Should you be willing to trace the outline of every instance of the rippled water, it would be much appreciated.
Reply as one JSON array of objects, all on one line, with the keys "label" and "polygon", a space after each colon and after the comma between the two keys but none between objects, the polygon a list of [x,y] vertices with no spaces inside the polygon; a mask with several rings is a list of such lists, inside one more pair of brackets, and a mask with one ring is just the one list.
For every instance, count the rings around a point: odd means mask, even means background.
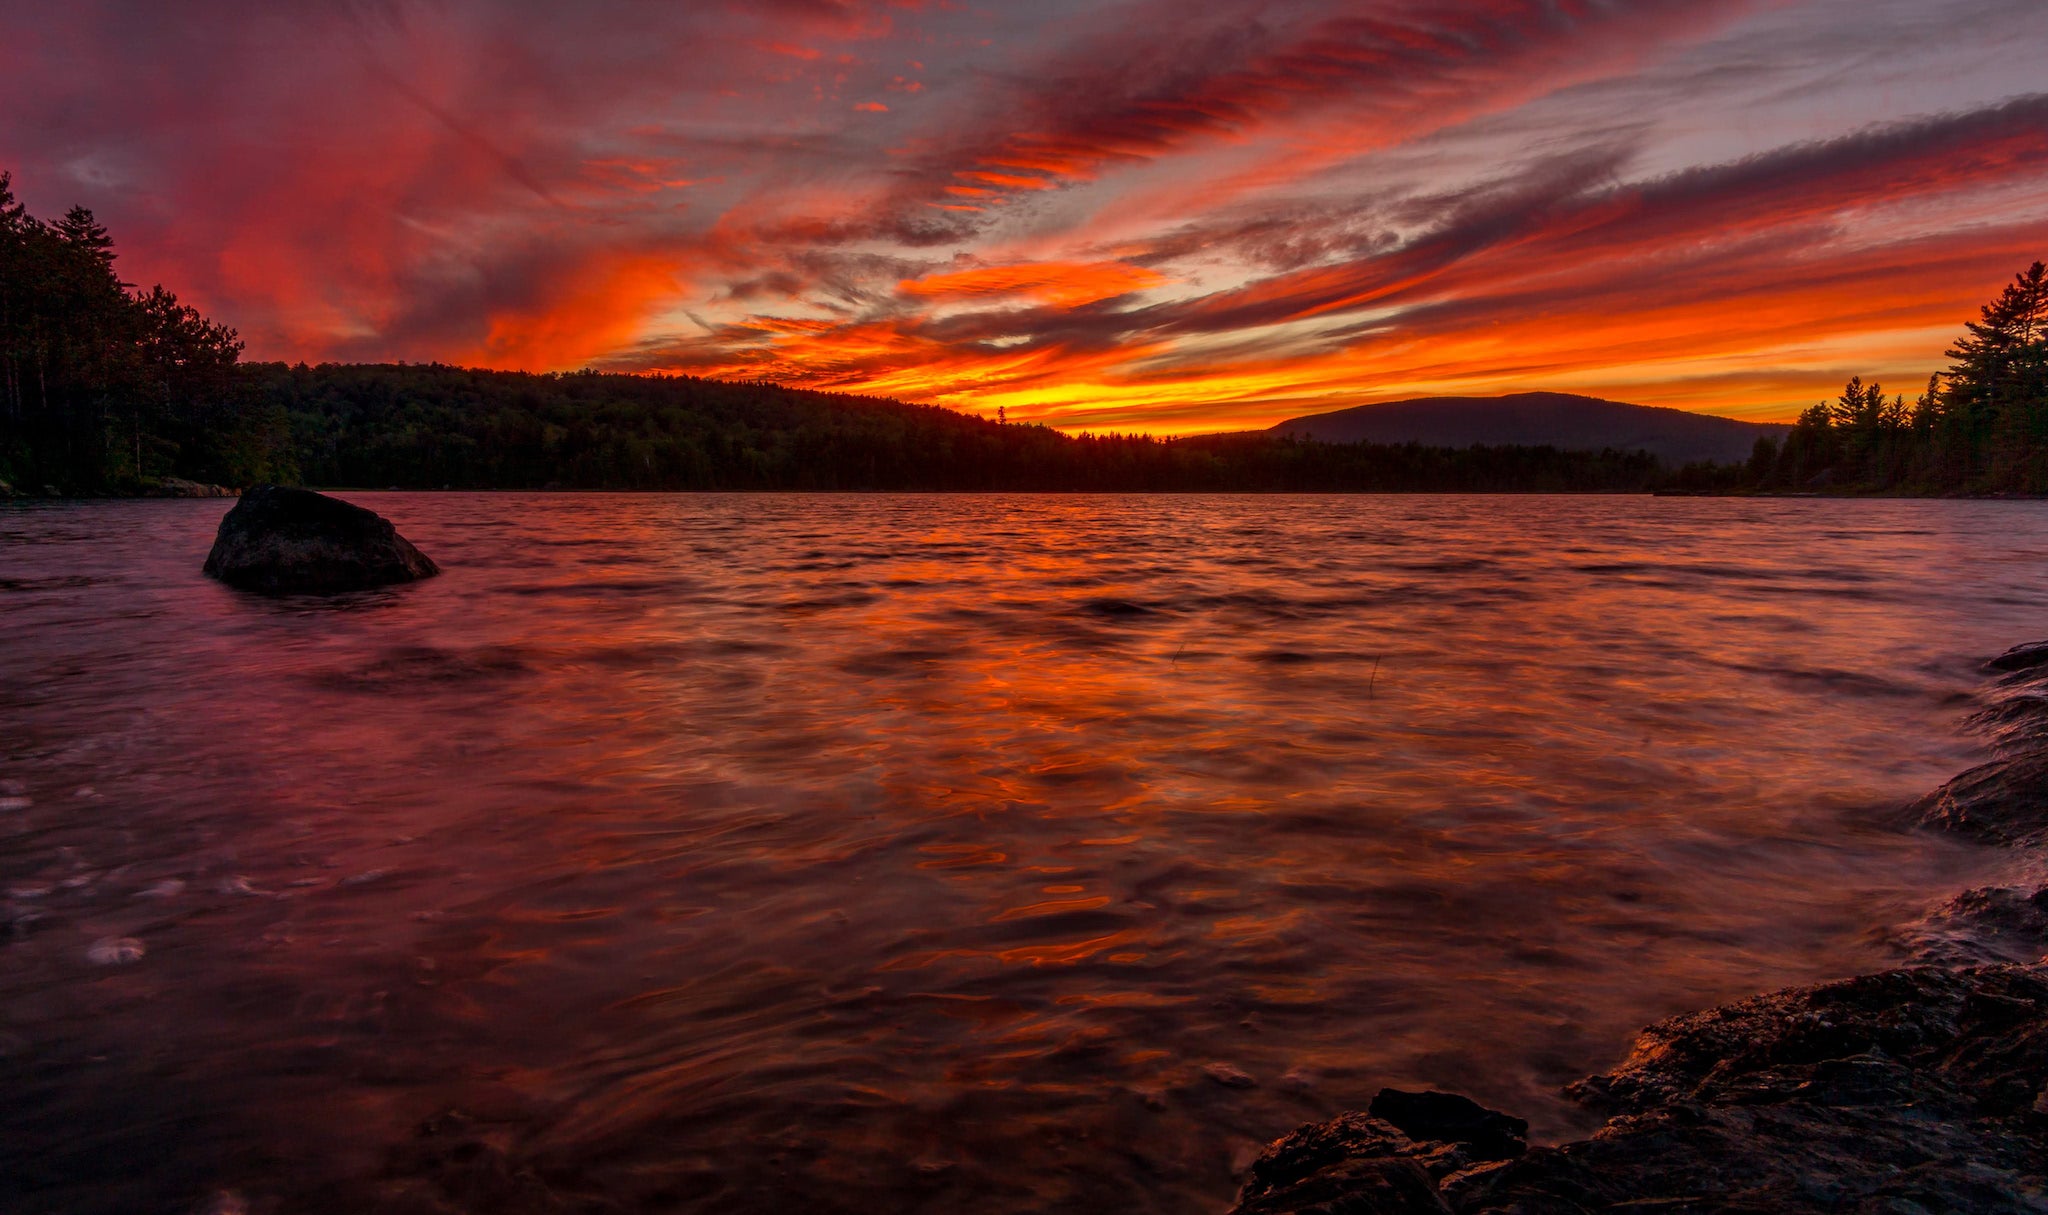
[{"label": "rippled water", "polygon": [[1393,1085],[1446,1085],[1532,1117],[1541,1136],[1582,1128],[1555,1086],[1615,1061],[1637,1026],[1680,1009],[1885,963],[1882,928],[2003,864],[1997,855],[1889,829],[1888,812],[1974,758],[1958,726],[1982,656],[2048,633],[2048,511],[2033,503],[1672,500],[1639,498],[363,495],[448,570],[428,584],[328,602],[246,597],[197,574],[223,502],[28,504],[0,510],[0,909],[0,1205],[10,1210],[175,1210],[230,1190],[255,1210],[370,1210],[377,1195],[486,1211],[537,1198],[671,1211],[1207,1211],[1226,1206],[1257,1143]]}]

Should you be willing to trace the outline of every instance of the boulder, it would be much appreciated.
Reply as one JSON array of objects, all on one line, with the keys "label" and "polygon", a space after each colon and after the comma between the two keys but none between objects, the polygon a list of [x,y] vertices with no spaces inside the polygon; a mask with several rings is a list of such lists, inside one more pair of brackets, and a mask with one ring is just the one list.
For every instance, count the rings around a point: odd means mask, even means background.
[{"label": "boulder", "polygon": [[438,574],[438,567],[377,514],[358,506],[308,490],[263,485],[247,492],[222,520],[203,572],[231,586],[266,593],[336,593],[412,581]]}]

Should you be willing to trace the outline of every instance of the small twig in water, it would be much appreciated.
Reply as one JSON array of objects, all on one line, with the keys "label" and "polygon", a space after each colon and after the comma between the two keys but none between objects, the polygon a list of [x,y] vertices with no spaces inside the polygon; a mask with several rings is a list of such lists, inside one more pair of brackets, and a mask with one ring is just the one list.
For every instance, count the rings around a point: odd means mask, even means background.
[{"label": "small twig in water", "polygon": [[1177,650],[1171,664],[1176,666],[1180,657],[1186,646],[1184,641]]},{"label": "small twig in water", "polygon": [[1376,685],[1376,678],[1381,659],[1384,655],[1376,655],[1369,682],[1368,691],[1368,700],[1370,701],[1373,697],[1374,689]]}]

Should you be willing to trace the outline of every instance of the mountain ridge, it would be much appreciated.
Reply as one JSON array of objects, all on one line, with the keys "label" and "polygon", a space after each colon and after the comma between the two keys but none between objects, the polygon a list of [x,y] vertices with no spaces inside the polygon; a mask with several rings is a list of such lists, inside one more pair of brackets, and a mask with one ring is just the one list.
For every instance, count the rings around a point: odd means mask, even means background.
[{"label": "mountain ridge", "polygon": [[1433,447],[1510,446],[1550,446],[1565,450],[1644,450],[1673,466],[1709,460],[1725,464],[1748,460],[1758,437],[1782,438],[1791,428],[1782,424],[1756,423],[1658,406],[1646,406],[1569,393],[1529,392],[1490,397],[1453,396],[1416,398],[1369,404],[1292,418],[1270,427],[1263,433],[1337,443],[1420,444]]}]

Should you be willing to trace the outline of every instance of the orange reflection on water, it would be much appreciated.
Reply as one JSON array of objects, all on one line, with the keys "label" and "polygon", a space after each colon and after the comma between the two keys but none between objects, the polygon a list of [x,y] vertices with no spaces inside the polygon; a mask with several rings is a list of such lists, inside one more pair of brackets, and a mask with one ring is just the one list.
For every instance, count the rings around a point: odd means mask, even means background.
[{"label": "orange reflection on water", "polygon": [[[1455,1087],[1561,1133],[1574,1119],[1556,1085],[1612,1062],[1636,1027],[1662,1014],[1885,961],[1874,927],[1968,881],[1981,861],[1874,827],[1871,814],[1941,780],[1970,757],[1948,728],[1975,658],[2027,633],[2048,595],[2001,572],[2048,546],[2048,527],[2020,504],[1440,498],[696,497],[366,495],[447,569],[441,579],[338,608],[245,599],[203,582],[178,554],[202,548],[214,520],[169,503],[78,508],[100,548],[27,544],[0,688],[31,686],[45,668],[101,672],[11,711],[35,746],[33,825],[55,908],[91,936],[141,935],[168,965],[78,977],[68,935],[35,933],[10,948],[0,991],[29,1023],[60,996],[114,1045],[139,1041],[178,1065],[178,1101],[222,1098],[224,1135],[339,1185],[350,1171],[326,1139],[397,1145],[446,1107],[488,1109],[521,1167],[624,1205],[714,1211],[737,1194],[798,1209],[1183,1211],[1227,1202],[1243,1149],[1392,1085]],[[120,1118],[164,1081],[121,1063],[80,1080],[62,1116]],[[45,789],[94,788],[130,834],[110,832]],[[174,919],[130,895],[171,877],[186,883]],[[332,1089],[381,1085],[338,1125]],[[58,878],[84,871],[108,898],[58,893]]]}]

